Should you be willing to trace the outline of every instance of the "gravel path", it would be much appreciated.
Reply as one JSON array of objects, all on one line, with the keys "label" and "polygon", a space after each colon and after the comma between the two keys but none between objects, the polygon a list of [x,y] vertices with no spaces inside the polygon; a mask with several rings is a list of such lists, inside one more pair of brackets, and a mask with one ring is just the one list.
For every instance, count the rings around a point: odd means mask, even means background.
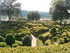
[{"label": "gravel path", "polygon": [[35,35],[31,35],[32,37],[32,44],[31,42],[32,46],[32,47],[36,46],[36,37],[33,36]]}]

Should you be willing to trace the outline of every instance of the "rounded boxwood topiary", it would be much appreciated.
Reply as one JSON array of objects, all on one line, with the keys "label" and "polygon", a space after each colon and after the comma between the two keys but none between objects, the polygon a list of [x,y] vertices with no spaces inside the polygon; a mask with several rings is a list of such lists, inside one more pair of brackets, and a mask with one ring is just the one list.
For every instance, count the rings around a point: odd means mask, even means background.
[{"label": "rounded boxwood topiary", "polygon": [[27,35],[23,38],[22,42],[23,46],[31,46],[31,37],[28,35]]},{"label": "rounded boxwood topiary", "polygon": [[4,42],[0,42],[0,47],[5,47],[7,44]]},{"label": "rounded boxwood topiary", "polygon": [[4,39],[1,35],[0,38],[0,42],[4,42]]},{"label": "rounded boxwood topiary", "polygon": [[11,45],[10,46],[14,43],[15,43],[15,36],[11,34],[7,34],[6,38],[5,39],[5,43],[6,41],[7,45]]}]

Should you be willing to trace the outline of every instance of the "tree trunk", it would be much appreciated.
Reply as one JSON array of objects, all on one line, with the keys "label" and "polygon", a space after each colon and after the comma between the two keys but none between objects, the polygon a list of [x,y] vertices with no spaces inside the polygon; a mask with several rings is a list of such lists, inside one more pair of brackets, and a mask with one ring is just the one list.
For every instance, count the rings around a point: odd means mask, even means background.
[{"label": "tree trunk", "polygon": [[62,19],[61,17],[60,24],[62,27]]},{"label": "tree trunk", "polygon": [[65,19],[64,26],[66,26],[67,22]]},{"label": "tree trunk", "polygon": [[1,28],[1,16],[0,18],[0,30]]}]

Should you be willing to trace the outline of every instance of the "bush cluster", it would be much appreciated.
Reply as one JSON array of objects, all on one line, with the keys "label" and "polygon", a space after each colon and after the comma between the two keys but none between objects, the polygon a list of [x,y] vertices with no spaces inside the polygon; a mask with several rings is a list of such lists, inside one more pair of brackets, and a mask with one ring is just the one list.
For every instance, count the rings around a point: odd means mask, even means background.
[{"label": "bush cluster", "polygon": [[68,44],[58,45],[52,45],[41,47],[42,46],[38,47],[21,47],[19,46],[15,48],[14,47],[10,48],[0,48],[0,53],[24,53],[22,52],[27,53],[70,53],[70,43],[66,43]]},{"label": "bush cluster", "polygon": [[33,27],[30,29],[32,34],[36,37],[39,37],[37,36],[48,31],[50,30],[46,27],[42,27],[44,26],[39,27],[37,26],[38,27]]}]

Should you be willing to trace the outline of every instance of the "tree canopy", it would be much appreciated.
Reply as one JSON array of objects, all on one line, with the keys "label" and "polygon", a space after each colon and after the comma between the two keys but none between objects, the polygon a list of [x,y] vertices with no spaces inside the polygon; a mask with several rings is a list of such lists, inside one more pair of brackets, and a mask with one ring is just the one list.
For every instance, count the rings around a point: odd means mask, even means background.
[{"label": "tree canopy", "polygon": [[0,2],[0,14],[3,15],[7,15],[9,17],[9,21],[13,16],[18,17],[16,16],[21,16],[21,12],[20,14],[21,10],[21,4],[20,3],[16,3],[16,0],[4,0]]},{"label": "tree canopy", "polygon": [[65,19],[68,19],[70,15],[68,11],[66,10],[68,10],[70,6],[69,7],[70,3],[69,2],[68,4],[69,0],[56,0],[58,1],[53,0],[52,5],[50,9],[50,13],[52,17],[53,20],[61,20],[61,21]]},{"label": "tree canopy", "polygon": [[40,19],[40,14],[36,11],[31,11],[29,12],[28,12],[27,16],[28,20],[31,20],[36,21]]}]

